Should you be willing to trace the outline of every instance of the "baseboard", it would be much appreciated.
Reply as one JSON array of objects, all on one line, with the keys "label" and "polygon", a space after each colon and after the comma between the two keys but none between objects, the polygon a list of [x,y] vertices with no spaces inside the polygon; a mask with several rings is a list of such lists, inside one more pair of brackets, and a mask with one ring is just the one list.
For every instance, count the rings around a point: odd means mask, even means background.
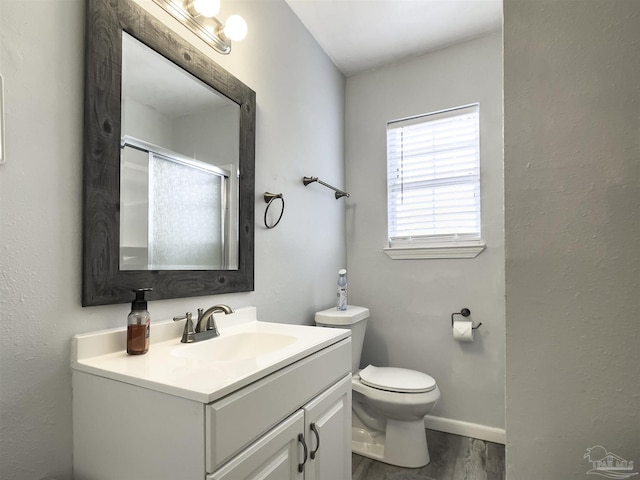
[{"label": "baseboard", "polygon": [[475,438],[496,443],[506,444],[506,431],[503,429],[477,424],[447,418],[437,417],[427,415],[424,421],[426,428],[443,432]]}]

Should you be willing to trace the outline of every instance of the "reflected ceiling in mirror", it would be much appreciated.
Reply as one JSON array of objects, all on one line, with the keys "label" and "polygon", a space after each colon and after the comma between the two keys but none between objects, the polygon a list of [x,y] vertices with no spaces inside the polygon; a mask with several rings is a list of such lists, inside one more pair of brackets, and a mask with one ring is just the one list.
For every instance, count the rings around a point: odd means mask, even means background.
[{"label": "reflected ceiling in mirror", "polygon": [[122,131],[120,171],[120,270],[233,270],[238,268],[238,191],[240,110],[238,105],[125,32],[122,37]]}]

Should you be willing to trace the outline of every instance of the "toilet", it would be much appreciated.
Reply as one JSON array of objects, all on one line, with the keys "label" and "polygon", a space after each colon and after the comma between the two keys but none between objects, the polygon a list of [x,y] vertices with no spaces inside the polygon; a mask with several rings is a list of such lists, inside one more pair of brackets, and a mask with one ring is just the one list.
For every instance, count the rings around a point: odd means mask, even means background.
[{"label": "toilet", "polygon": [[352,340],[352,451],[357,454],[390,464],[410,468],[417,468],[427,465],[430,461],[423,418],[433,407],[440,397],[440,392],[434,379],[425,373],[402,368],[367,366],[360,370],[360,361],[367,320],[370,315],[368,308],[348,305],[346,311],[340,311],[334,308],[315,313],[315,322],[317,326],[350,329]]}]

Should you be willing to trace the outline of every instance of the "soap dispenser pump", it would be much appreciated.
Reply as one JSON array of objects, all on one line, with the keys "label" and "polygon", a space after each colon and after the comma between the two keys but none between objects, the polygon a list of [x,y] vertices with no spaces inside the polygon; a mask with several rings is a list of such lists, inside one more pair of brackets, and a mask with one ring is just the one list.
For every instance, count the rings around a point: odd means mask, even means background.
[{"label": "soap dispenser pump", "polygon": [[133,289],[136,295],[135,299],[132,303],[132,310],[128,316],[127,335],[127,353],[131,355],[138,355],[147,353],[149,348],[150,320],[150,315],[147,309],[147,302],[145,298],[145,293],[152,290],[152,288]]}]

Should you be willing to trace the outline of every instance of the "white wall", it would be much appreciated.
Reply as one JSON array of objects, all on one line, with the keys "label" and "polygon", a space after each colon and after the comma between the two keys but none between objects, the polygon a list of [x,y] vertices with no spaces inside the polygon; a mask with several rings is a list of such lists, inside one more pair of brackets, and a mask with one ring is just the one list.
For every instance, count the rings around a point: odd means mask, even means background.
[{"label": "white wall", "polygon": [[[363,364],[411,368],[427,372],[437,380],[443,397],[432,412],[433,416],[500,429],[504,427],[504,280],[501,35],[494,34],[401,63],[347,78],[346,157],[347,190],[352,194],[347,204],[347,233],[350,303],[369,307],[371,311],[363,355]],[[467,104],[480,102],[481,142],[482,232],[487,247],[476,259],[419,260],[391,260],[382,251],[387,239],[386,202],[386,121]],[[450,318],[451,312],[458,312],[464,307],[471,308],[473,321],[483,323],[473,344],[463,344],[453,341]]]},{"label": "white wall", "polygon": [[123,108],[122,123],[121,127],[123,135],[128,135],[140,140],[160,146],[170,150],[175,150],[173,143],[173,119],[170,117],[161,113],[156,109],[142,103],[130,96],[126,96],[122,101]]},{"label": "white wall", "polygon": [[[130,306],[80,307],[83,104],[83,29],[85,2],[81,0],[0,0],[0,71],[5,78],[6,164],[0,166],[0,300],[2,331],[0,338],[0,470],[3,480],[34,480],[50,475],[62,480],[71,478],[71,389],[69,365],[70,338],[77,333],[124,325]],[[250,293],[150,302],[151,319],[157,321],[223,301],[235,307],[255,305],[262,319],[311,324],[314,311],[334,304],[336,271],[345,264],[344,202],[336,202],[329,192],[302,186],[303,175],[321,175],[339,184],[343,182],[344,79],[282,0],[267,1],[229,2],[249,22],[249,36],[226,58],[207,50],[217,61],[257,92],[256,201],[256,290]],[[261,226],[265,203],[261,197],[265,190],[283,192],[288,206],[280,226],[268,231]],[[149,9],[157,13],[157,7],[149,1]],[[184,29],[184,37],[196,39]]]},{"label": "white wall", "polygon": [[216,110],[196,113],[175,118],[173,124],[173,136],[172,143],[176,151],[193,158],[222,167],[232,164],[236,164],[236,171],[239,155],[239,135],[240,109],[236,104],[217,108]]},{"label": "white wall", "polygon": [[505,160],[506,221],[507,403],[507,478],[512,479],[584,479],[592,466],[583,456],[591,446],[600,445],[640,467],[640,457],[640,161],[640,3],[636,0],[602,1],[552,1],[506,0],[504,14]]}]

